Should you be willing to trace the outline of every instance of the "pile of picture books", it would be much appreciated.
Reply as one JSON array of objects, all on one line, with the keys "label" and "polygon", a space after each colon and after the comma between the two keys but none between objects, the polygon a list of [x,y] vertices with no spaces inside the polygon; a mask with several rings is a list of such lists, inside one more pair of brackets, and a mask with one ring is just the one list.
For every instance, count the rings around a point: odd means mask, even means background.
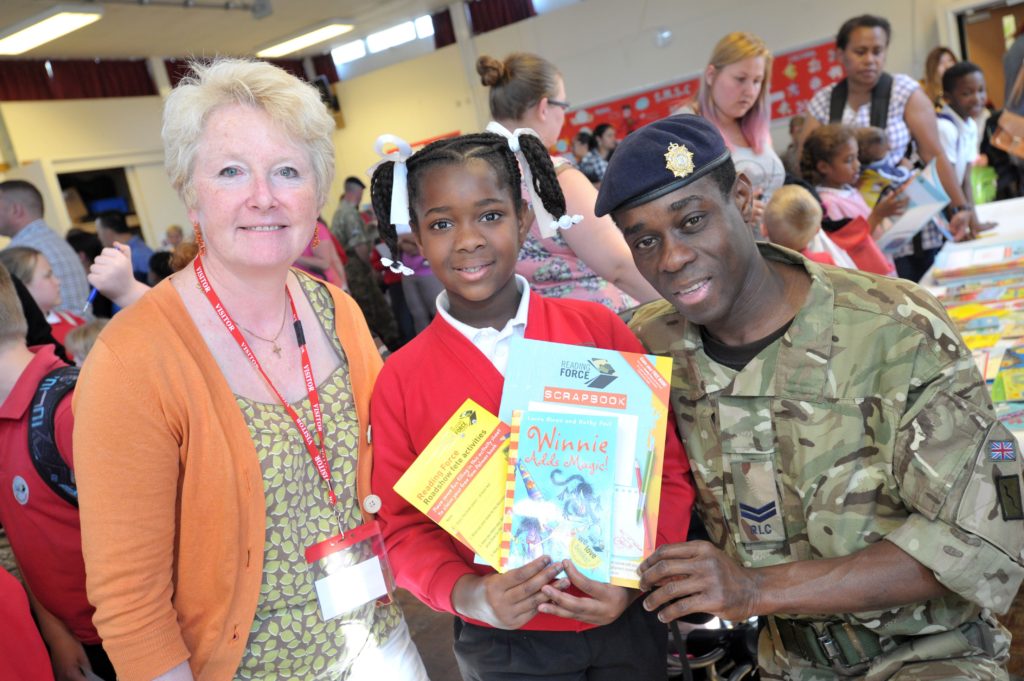
[{"label": "pile of picture books", "polygon": [[976,268],[972,277],[949,280],[946,286],[934,290],[960,331],[966,345],[972,352],[981,374],[991,386],[991,396],[1000,420],[1024,440],[1024,272],[1005,271],[980,277]]},{"label": "pile of picture books", "polygon": [[589,579],[624,586],[637,587],[637,567],[654,548],[658,520],[672,361],[668,358],[523,339],[513,339],[499,414],[491,414],[470,399],[461,405],[395,486],[395,491],[477,554],[478,559],[503,573],[546,554],[556,561],[568,558]]},{"label": "pile of picture books", "polygon": [[1024,276],[1024,241],[1014,241],[998,243],[990,243],[983,239],[946,245],[936,257],[932,272],[935,279],[939,284],[960,283],[960,280],[977,280],[985,289],[993,284],[985,280],[991,277]]}]

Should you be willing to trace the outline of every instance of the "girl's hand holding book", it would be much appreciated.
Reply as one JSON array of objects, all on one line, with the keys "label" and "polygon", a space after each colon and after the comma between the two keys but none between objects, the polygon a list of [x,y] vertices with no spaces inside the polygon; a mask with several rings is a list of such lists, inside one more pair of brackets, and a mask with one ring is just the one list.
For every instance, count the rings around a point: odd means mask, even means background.
[{"label": "girl's hand holding book", "polygon": [[562,564],[571,583],[589,597],[577,597],[559,590],[555,585],[544,586],[542,590],[544,594],[551,602],[541,604],[537,610],[544,613],[597,625],[606,625],[616,620],[639,594],[639,591],[592,580],[583,575],[575,566],[572,561],[567,559]]},{"label": "girl's hand holding book", "polygon": [[510,630],[519,629],[537,614],[539,605],[548,601],[548,596],[541,591],[542,587],[551,583],[562,570],[562,562],[552,563],[550,557],[543,556],[527,564],[502,574],[495,573],[484,576],[469,574],[462,577],[456,582],[452,592],[452,605],[461,616],[486,623],[495,628]]}]

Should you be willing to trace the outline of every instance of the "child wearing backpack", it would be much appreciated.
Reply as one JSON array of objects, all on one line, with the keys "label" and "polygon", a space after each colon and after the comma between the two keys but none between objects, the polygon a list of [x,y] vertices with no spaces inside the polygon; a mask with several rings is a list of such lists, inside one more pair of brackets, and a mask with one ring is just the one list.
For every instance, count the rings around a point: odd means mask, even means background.
[{"label": "child wearing backpack", "polygon": [[78,370],[68,368],[49,345],[29,347],[25,339],[27,324],[9,272],[0,266],[0,523],[5,527],[21,571],[42,636],[49,649],[57,681],[84,681],[83,669],[107,681],[114,681],[116,677],[92,622],[93,608],[87,600],[76,492],[73,479],[71,390]]},{"label": "child wearing backpack", "polygon": [[949,160],[968,201],[973,203],[970,181],[970,170],[978,154],[979,144],[978,130],[975,119],[984,109],[987,96],[984,74],[978,65],[965,61],[953,65],[942,76],[944,107],[937,113],[939,137],[944,153]]}]

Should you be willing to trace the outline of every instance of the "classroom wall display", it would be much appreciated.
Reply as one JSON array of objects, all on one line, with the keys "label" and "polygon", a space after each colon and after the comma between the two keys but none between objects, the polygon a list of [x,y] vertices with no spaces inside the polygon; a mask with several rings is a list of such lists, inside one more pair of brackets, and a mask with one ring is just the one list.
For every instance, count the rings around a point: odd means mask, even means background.
[{"label": "classroom wall display", "polygon": [[[641,91],[622,97],[569,111],[555,150],[559,154],[570,153],[572,140],[581,129],[592,130],[599,124],[608,123],[614,126],[620,139],[637,128],[670,115],[697,98],[700,82],[700,74],[693,74],[683,79]],[[838,61],[835,40],[829,40],[808,45],[776,55],[773,63],[771,89],[769,97],[772,120],[785,119],[804,112],[809,101],[817,91],[841,79],[845,73]]]}]

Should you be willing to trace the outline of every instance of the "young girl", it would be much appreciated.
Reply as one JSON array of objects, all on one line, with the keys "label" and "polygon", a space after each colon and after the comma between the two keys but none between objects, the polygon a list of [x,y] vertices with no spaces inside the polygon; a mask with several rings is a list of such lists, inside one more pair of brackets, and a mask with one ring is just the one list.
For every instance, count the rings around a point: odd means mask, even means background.
[{"label": "young girl", "polygon": [[[521,150],[544,208],[554,217],[565,214],[565,202],[544,143],[532,135],[482,133],[435,142],[406,160],[410,222],[413,234],[444,288],[437,301],[437,315],[428,328],[386,361],[370,403],[374,452],[373,489],[383,502],[378,514],[398,583],[432,608],[456,615],[455,654],[465,680],[543,677],[606,679],[665,678],[665,630],[653,613],[645,612],[634,591],[588,580],[568,561],[553,562],[547,555],[502,575],[474,561],[473,553],[395,493],[392,486],[464,400],[470,398],[497,414],[512,336],[643,353],[643,347],[613,312],[594,302],[539,297],[515,271],[518,253],[534,219],[521,197],[519,163],[510,147]],[[681,444],[673,432],[667,443],[658,541],[684,538],[693,497]],[[399,253],[391,210],[393,190],[401,199],[407,194],[401,182],[393,189],[394,162],[384,162],[373,175],[372,197],[382,236],[394,253]],[[563,568],[568,580],[555,580]]]},{"label": "young girl", "polygon": [[849,220],[847,224],[830,234],[834,241],[851,255],[859,269],[891,276],[895,274],[895,267],[890,259],[881,252],[874,240],[882,235],[886,228],[885,219],[902,213],[906,206],[906,199],[897,191],[882,196],[872,209],[854,185],[860,173],[857,140],[852,127],[838,124],[830,124],[815,128],[805,141],[801,161],[801,169],[805,180],[816,186],[827,218],[832,221]]},{"label": "young girl", "polygon": [[43,313],[45,314],[55,340],[59,343],[64,344],[65,337],[70,330],[85,323],[83,318],[70,312],[54,309],[62,303],[60,281],[47,258],[38,250],[28,247],[12,247],[0,251],[0,263],[7,267],[10,273],[22,281]]}]

